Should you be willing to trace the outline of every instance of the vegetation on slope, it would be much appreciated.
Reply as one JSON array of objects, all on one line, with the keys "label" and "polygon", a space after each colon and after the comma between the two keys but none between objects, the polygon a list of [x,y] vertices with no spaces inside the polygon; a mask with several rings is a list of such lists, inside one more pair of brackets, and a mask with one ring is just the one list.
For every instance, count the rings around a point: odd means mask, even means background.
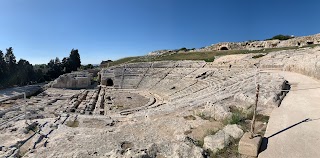
[{"label": "vegetation on slope", "polygon": [[[228,55],[237,54],[241,54],[258,53],[256,54],[262,53],[266,53],[283,50],[288,50],[297,49],[300,47],[294,46],[292,47],[272,48],[268,48],[260,50],[232,50],[218,51],[198,52],[186,52],[170,53],[164,54],[157,56],[146,56],[128,57],[124,58],[111,62],[108,64],[102,64],[101,67],[108,67],[127,63],[144,62],[158,61],[173,60],[203,60],[207,62],[211,62],[214,61],[215,57],[218,56]],[[311,48],[316,46],[318,45],[309,45],[303,47],[311,47]],[[258,55],[254,58],[261,57],[261,55]]]},{"label": "vegetation on slope", "polygon": [[282,40],[287,40],[295,37],[288,35],[284,35],[280,34],[278,35],[271,37],[273,38],[267,39],[265,40],[277,40],[275,39]]}]

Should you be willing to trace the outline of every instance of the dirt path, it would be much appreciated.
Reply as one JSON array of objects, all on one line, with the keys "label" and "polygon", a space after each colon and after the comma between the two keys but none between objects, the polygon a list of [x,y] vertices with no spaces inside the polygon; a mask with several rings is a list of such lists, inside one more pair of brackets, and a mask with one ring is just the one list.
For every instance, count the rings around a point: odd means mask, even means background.
[{"label": "dirt path", "polygon": [[320,83],[319,81],[300,74],[289,72],[277,72],[273,71],[273,73],[278,73],[286,79],[292,85],[291,90],[284,99],[280,107],[273,110],[270,117],[265,136],[261,149],[262,150],[258,157],[263,158],[319,158],[320,156]]}]

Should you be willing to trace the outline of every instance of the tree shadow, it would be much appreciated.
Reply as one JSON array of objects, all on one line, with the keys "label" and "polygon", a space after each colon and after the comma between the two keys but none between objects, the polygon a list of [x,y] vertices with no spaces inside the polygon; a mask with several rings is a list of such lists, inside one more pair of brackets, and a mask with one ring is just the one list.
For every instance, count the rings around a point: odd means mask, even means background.
[{"label": "tree shadow", "polygon": [[307,122],[318,120],[320,119],[320,118],[314,119],[306,118],[308,119],[305,119],[290,126],[275,133],[267,137],[263,137],[262,140],[260,147],[259,152],[260,153],[266,150],[268,146],[268,140],[273,137],[285,131],[298,125],[302,123]]}]

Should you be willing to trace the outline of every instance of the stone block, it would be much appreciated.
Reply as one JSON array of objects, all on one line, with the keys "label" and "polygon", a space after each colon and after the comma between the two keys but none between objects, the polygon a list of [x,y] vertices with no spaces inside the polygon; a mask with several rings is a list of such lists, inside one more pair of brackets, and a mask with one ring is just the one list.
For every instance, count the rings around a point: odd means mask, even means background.
[{"label": "stone block", "polygon": [[250,156],[254,156],[255,158],[258,154],[262,139],[260,136],[257,136],[251,139],[250,140],[251,133],[248,132],[243,135],[243,136],[240,140],[238,150],[239,153],[245,155]]}]

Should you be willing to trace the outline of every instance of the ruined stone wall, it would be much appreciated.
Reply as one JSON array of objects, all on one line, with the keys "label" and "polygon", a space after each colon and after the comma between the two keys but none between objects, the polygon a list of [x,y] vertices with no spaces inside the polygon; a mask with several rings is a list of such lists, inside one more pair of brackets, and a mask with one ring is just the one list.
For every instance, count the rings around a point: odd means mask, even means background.
[{"label": "ruined stone wall", "polygon": [[256,41],[236,42],[225,42],[214,44],[213,45],[198,49],[192,50],[189,52],[203,52],[207,51],[226,50],[244,50],[246,49],[251,50],[255,50],[267,48],[275,48],[286,47],[299,46],[303,46],[315,44],[320,44],[320,34],[316,34],[316,35],[297,37],[290,39],[281,41],[279,40]]},{"label": "ruined stone wall", "polygon": [[72,72],[74,73],[65,74],[60,76],[55,80],[51,83],[51,87],[56,88],[71,88],[73,89],[86,88],[91,85],[91,83],[92,77],[90,73],[86,72]]}]

